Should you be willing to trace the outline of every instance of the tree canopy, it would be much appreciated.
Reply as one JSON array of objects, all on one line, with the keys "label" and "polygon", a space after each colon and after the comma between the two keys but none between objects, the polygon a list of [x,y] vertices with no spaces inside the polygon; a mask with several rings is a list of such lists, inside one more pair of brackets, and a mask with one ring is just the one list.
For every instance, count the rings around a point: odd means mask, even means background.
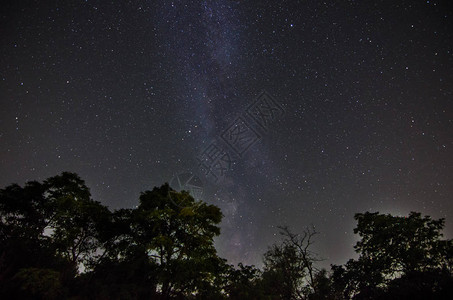
[{"label": "tree canopy", "polygon": [[[395,216],[384,214],[366,212],[356,214],[355,218],[358,223],[354,231],[361,237],[354,248],[359,255],[357,260],[350,259],[344,266],[333,266],[333,277],[338,286],[340,286],[347,298],[360,298],[367,299],[376,298],[387,299],[392,296],[396,285],[406,284],[405,290],[418,299],[420,295],[427,294],[439,297],[445,293],[451,293],[451,289],[442,283],[447,279],[451,280],[453,257],[453,240],[443,240],[441,231],[444,226],[445,219],[434,220],[427,216],[422,217],[420,213],[413,212],[407,217]],[[420,282],[408,280],[414,276],[420,278],[430,277],[436,283],[429,286],[423,286]]]},{"label": "tree canopy", "polygon": [[453,294],[453,241],[443,239],[444,218],[436,220],[414,212],[405,217],[366,212],[354,215],[358,225],[354,231],[360,238],[355,247],[359,257],[348,261],[343,265],[333,265],[330,271],[318,267],[319,258],[311,249],[317,234],[314,227],[308,227],[300,233],[294,233],[286,226],[280,226],[281,240],[270,246],[263,256],[263,269],[240,264],[236,267],[219,257],[214,246],[214,238],[220,234],[221,211],[217,206],[195,200],[187,191],[177,192],[167,184],[141,193],[137,207],[112,210],[91,198],[90,190],[76,173],[64,172],[41,182],[31,181],[22,186],[12,184],[0,190],[0,299],[274,299],[450,299]]}]

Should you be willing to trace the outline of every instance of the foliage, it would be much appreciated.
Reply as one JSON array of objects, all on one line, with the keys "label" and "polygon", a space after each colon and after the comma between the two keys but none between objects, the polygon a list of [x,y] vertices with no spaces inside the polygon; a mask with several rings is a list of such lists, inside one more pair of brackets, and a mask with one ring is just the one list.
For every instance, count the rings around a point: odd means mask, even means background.
[{"label": "foliage", "polygon": [[[123,209],[112,212],[106,207],[91,199],[89,189],[77,174],[65,172],[41,182],[29,182],[23,187],[12,185],[0,190],[0,211],[1,215],[0,230],[0,296],[16,298],[39,297],[50,298],[67,293],[84,298],[145,298],[158,295],[165,298],[210,295],[221,295],[221,290],[214,285],[221,283],[217,275],[227,270],[225,260],[219,258],[213,245],[213,238],[221,233],[218,225],[223,217],[219,208],[193,199],[187,192],[174,192],[167,184],[141,194],[139,206],[133,209]],[[179,205],[169,199],[169,192]]]},{"label": "foliage", "polygon": [[31,181],[21,187],[15,183],[0,190],[0,299],[249,299],[408,299],[450,299],[453,294],[453,241],[442,239],[443,219],[435,220],[417,213],[402,217],[367,212],[354,216],[358,223],[355,232],[361,237],[354,248],[360,256],[340,266],[332,266],[331,272],[317,268],[318,257],[311,249],[317,232],[311,227],[299,234],[294,234],[286,227],[280,227],[283,240],[272,245],[264,255],[263,270],[241,264],[234,268],[218,256],[213,239],[220,234],[221,211],[218,207],[193,199],[186,191],[176,192],[167,184],[142,193],[137,207],[111,211],[107,207],[92,199],[89,189],[77,174],[64,172],[41,182]]},{"label": "foliage", "polygon": [[62,285],[60,279],[60,272],[51,269],[33,268],[28,268],[26,269],[22,269],[15,275],[15,279],[17,279],[20,283],[21,289],[27,292],[32,296],[41,298],[46,299],[60,299],[63,295],[63,290]]},{"label": "foliage", "polygon": [[315,267],[314,262],[320,261],[310,248],[313,243],[313,239],[317,232],[312,228],[308,228],[300,235],[294,234],[286,227],[279,227],[281,230],[281,234],[284,238],[282,242],[271,246],[264,256],[264,271],[262,277],[263,284],[268,294],[279,299],[305,299],[311,294],[316,292],[315,277],[319,270]]},{"label": "foliage", "polygon": [[230,265],[230,269],[228,271],[228,282],[225,287],[227,295],[229,299],[265,299],[265,292],[261,284],[260,280],[262,272],[258,269],[253,266],[246,266],[239,262],[237,269]]},{"label": "foliage", "polygon": [[[355,249],[360,257],[356,260],[350,260],[343,266],[332,266],[333,278],[338,288],[342,289],[346,298],[378,298],[385,294],[389,297],[388,293],[395,290],[395,286],[407,281],[411,276],[432,278],[432,274],[440,273],[451,277],[452,265],[453,244],[451,240],[441,240],[441,231],[444,226],[444,219],[434,220],[428,216],[422,217],[420,213],[413,212],[407,217],[403,217],[367,212],[363,214],[356,214],[355,219],[359,222],[354,232],[359,234],[361,240],[357,242]],[[431,293],[436,293],[435,287],[442,282],[437,282],[431,286]],[[420,287],[413,286],[415,290]]]}]

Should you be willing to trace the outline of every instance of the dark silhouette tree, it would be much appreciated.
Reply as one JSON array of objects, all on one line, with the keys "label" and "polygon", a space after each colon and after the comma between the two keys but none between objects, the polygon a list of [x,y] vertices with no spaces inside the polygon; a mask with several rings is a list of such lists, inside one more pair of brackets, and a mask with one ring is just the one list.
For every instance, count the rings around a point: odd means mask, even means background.
[{"label": "dark silhouette tree", "polygon": [[[11,293],[24,296],[28,294],[37,297],[44,297],[48,298],[52,295],[61,297],[64,289],[62,287],[74,278],[80,268],[94,258],[94,254],[101,246],[97,237],[97,224],[110,214],[108,209],[90,198],[90,193],[84,182],[77,174],[65,172],[60,175],[52,177],[42,183],[34,182],[29,182],[23,188],[14,184],[0,190],[0,211],[1,215],[0,232],[1,236],[0,257],[0,290],[10,297]],[[48,286],[53,288],[55,292],[45,291],[38,286]],[[21,286],[14,292],[10,291],[10,287]],[[49,285],[53,279],[59,279],[54,285]],[[42,278],[42,282],[36,282],[36,278]]]},{"label": "dark silhouette tree", "polygon": [[[82,298],[141,299],[153,298],[196,297],[220,298],[226,293],[219,288],[226,279],[228,269],[225,260],[218,257],[212,240],[220,233],[219,225],[222,215],[218,207],[194,200],[187,192],[174,192],[167,184],[141,194],[139,206],[134,209],[122,209],[114,212],[92,199],[88,188],[77,174],[65,172],[60,175],[49,178],[42,183],[30,182],[23,187],[12,185],[0,190],[0,298],[63,298],[78,295]],[[172,191],[172,200],[168,197]]]},{"label": "dark silhouette tree", "polygon": [[[218,257],[213,242],[214,237],[220,234],[219,225],[222,215],[218,207],[197,201],[186,192],[175,192],[166,184],[158,188],[141,193],[139,206],[134,209],[123,209],[115,212],[112,218],[111,225],[106,227],[108,232],[101,235],[108,237],[105,246],[105,252],[102,258],[100,266],[95,271],[100,279],[105,275],[99,276],[112,268],[118,268],[120,276],[123,268],[127,265],[135,268],[129,270],[132,279],[140,273],[142,277],[138,282],[146,283],[153,293],[157,293],[164,298],[209,295],[221,292],[214,285],[217,279],[216,274],[221,274],[225,261]],[[137,262],[147,264],[147,271],[143,270]],[[119,279],[112,275],[104,278],[115,281]],[[168,196],[172,193],[171,200]]]},{"label": "dark silhouette tree", "polygon": [[260,280],[262,272],[258,269],[253,266],[246,266],[239,262],[237,269],[230,265],[227,275],[227,282],[225,286],[226,294],[229,299],[265,299],[265,290]]},{"label": "dark silhouette tree", "polygon": [[268,294],[279,299],[306,299],[311,294],[316,292],[317,287],[315,283],[315,278],[318,270],[314,264],[320,260],[316,254],[312,252],[311,248],[314,241],[314,237],[317,233],[313,227],[307,229],[300,235],[292,233],[287,227],[280,227],[283,238],[283,242],[272,245],[268,251],[264,254],[264,270],[262,276],[262,280],[263,286]]},{"label": "dark silhouette tree", "polygon": [[[409,282],[406,280],[415,274],[421,278],[425,276],[433,278],[432,274],[443,274],[438,278],[444,278],[444,274],[452,274],[452,264],[453,244],[451,240],[443,240],[441,231],[444,226],[444,219],[434,220],[428,216],[422,217],[420,213],[413,212],[407,217],[394,216],[387,214],[371,213],[367,212],[363,214],[356,214],[355,218],[358,222],[354,232],[360,235],[361,240],[357,242],[355,249],[359,256],[357,260],[350,260],[343,266],[332,266],[335,285],[343,289],[346,298],[369,299],[384,297],[390,297],[389,293],[398,283]],[[437,293],[436,289],[443,290],[446,286],[439,286],[444,280],[430,285],[432,296]],[[425,288],[413,286],[413,289],[423,289]],[[415,286],[416,281],[412,281]]]},{"label": "dark silhouette tree", "polygon": [[23,271],[23,276],[16,277],[20,270],[28,268],[36,268],[57,267],[61,261],[54,259],[53,250],[49,238],[43,235],[45,229],[48,223],[49,216],[49,207],[44,195],[46,187],[40,183],[36,182],[28,182],[24,187],[14,184],[0,190],[0,298],[4,299],[13,298],[22,298],[30,294],[21,290],[21,278],[27,276]]},{"label": "dark silhouette tree", "polygon": [[213,239],[220,234],[221,210],[217,207],[194,199],[187,191],[176,192],[167,184],[141,193],[138,207],[113,211],[93,200],[85,183],[77,174],[65,172],[41,182],[28,182],[22,187],[15,183],[0,190],[0,299],[272,299],[453,299],[453,241],[443,239],[444,219],[434,220],[417,212],[404,217],[372,213],[356,214],[357,226],[354,231],[361,237],[354,248],[360,256],[341,266],[332,266],[332,273],[315,268],[319,258],[311,250],[316,234],[315,228],[308,228],[300,234],[294,234],[286,227],[280,227],[283,240],[271,246],[265,254],[263,271],[240,263],[236,269],[218,256]]},{"label": "dark silhouette tree", "polygon": [[314,277],[314,281],[313,285],[314,285],[313,291],[308,297],[308,299],[313,300],[332,300],[343,299],[342,293],[337,293],[334,288],[330,274],[325,269],[321,269],[320,271],[316,273]]},{"label": "dark silhouette tree", "polygon": [[89,190],[85,183],[78,175],[73,173],[63,172],[62,175],[49,178],[43,183],[46,187],[46,198],[53,209],[53,214],[50,215],[46,229],[53,243],[56,247],[57,253],[70,262],[76,267],[82,267],[86,268],[93,264],[98,250],[102,250],[102,243],[99,235],[100,229],[110,217],[110,211],[104,206],[98,202],[91,199],[91,195]]}]

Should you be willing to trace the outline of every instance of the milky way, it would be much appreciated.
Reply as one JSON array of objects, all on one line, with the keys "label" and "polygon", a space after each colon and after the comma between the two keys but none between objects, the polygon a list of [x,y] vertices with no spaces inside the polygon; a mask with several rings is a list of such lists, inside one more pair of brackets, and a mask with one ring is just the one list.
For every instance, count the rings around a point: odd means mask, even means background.
[{"label": "milky way", "polygon": [[140,192],[167,182],[177,182],[177,174],[194,174],[203,190],[202,200],[220,206],[224,215],[221,235],[216,241],[218,252],[232,263],[260,264],[261,256],[269,245],[279,239],[277,226],[287,224],[296,233],[313,224],[320,233],[314,246],[326,263],[343,263],[354,254],[354,213],[369,210],[403,215],[413,211],[447,219],[447,235],[451,238],[453,227],[453,141],[452,84],[453,57],[452,10],[447,1],[125,1],[117,3],[102,1],[38,2],[20,3],[9,1],[2,8],[0,30],[0,102],[0,185],[44,179],[66,170],[76,172],[87,182],[95,199],[113,208],[137,206]]}]

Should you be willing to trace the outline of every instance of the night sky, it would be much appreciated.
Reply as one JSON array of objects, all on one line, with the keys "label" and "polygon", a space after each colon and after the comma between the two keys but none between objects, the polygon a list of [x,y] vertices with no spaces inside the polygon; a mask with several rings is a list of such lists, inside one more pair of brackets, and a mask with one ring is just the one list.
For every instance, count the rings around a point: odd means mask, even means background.
[{"label": "night sky", "polygon": [[327,265],[343,263],[354,255],[353,245],[357,239],[353,233],[355,212],[374,211],[403,215],[416,211],[447,220],[446,236],[452,238],[453,231],[453,7],[446,1],[90,1],[57,1],[3,1],[1,6],[0,37],[0,185],[45,179],[65,171],[77,172],[86,182],[95,199],[112,208],[131,208],[137,205],[139,193],[169,181],[177,190],[191,173],[192,183],[202,188],[200,199],[220,207],[224,215],[216,245],[220,255],[233,263],[260,264],[262,255],[270,244],[279,240],[277,226],[286,224],[296,233],[313,224],[320,233],[314,246]]}]

